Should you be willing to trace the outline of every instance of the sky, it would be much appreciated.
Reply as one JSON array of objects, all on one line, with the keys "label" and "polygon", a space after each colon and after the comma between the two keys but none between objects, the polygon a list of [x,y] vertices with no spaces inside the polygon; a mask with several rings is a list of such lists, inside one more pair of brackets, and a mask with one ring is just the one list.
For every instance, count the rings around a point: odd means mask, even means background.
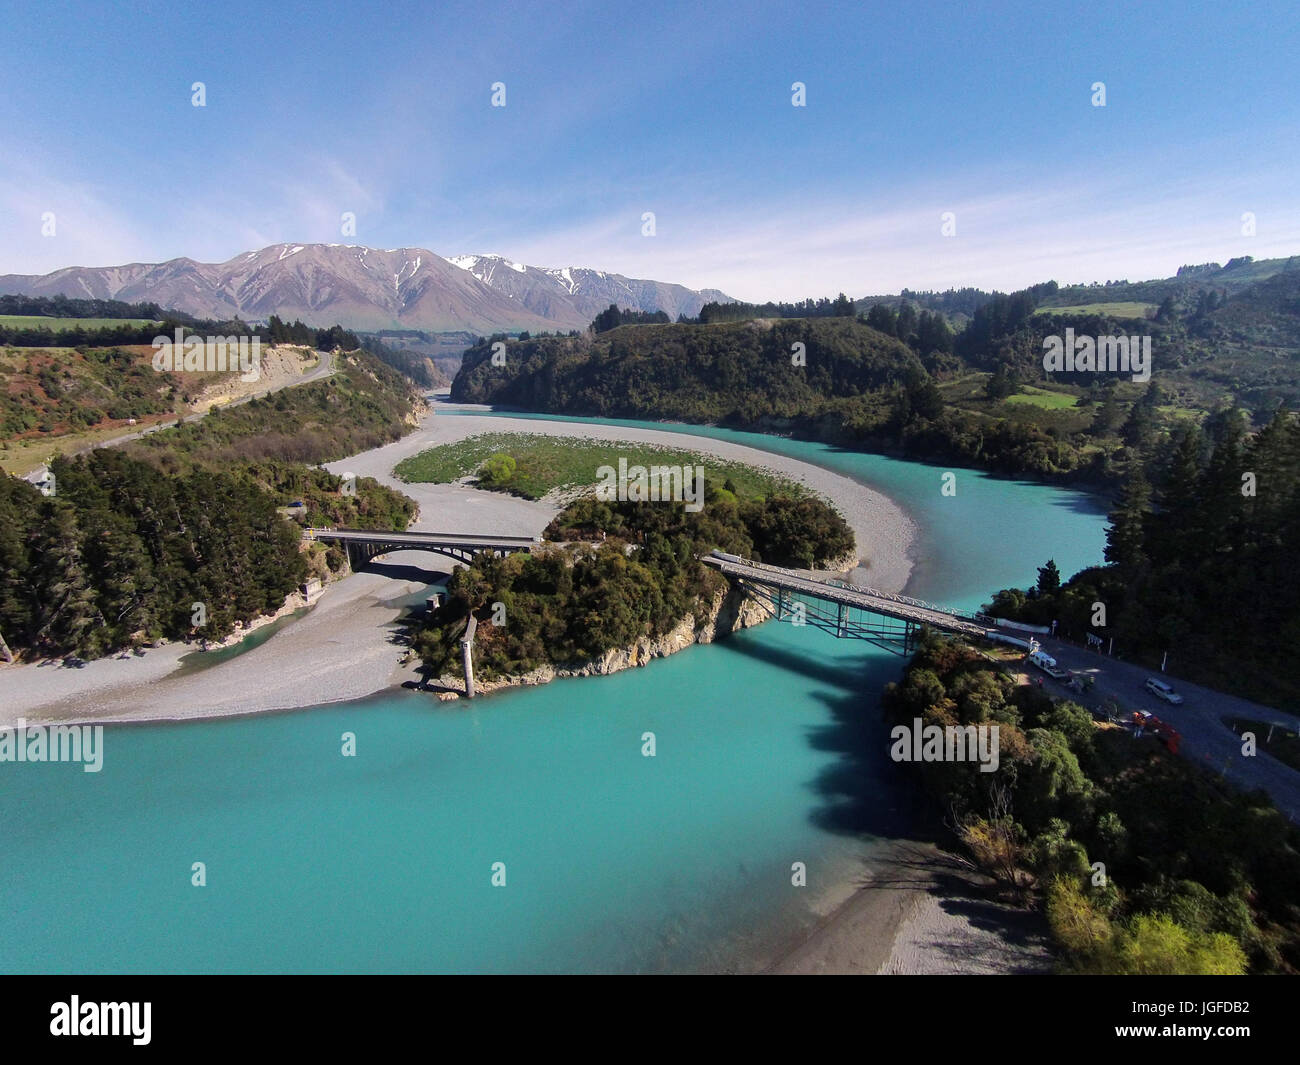
[{"label": "sky", "polygon": [[[512,3],[76,3],[0,1],[8,46],[0,72],[0,274],[188,258],[215,262],[280,241],[427,248],[439,254],[495,253],[536,266],[582,266],[722,291],[748,301],[974,286],[1009,290],[1052,278],[1064,283],[1170,276],[1181,264],[1300,254],[1300,13],[1291,0],[1234,7],[1215,2],[957,3]],[[504,84],[504,106],[492,106],[495,83]],[[795,82],[803,83],[805,106],[793,106]],[[203,83],[204,106],[194,106],[194,83]]]}]

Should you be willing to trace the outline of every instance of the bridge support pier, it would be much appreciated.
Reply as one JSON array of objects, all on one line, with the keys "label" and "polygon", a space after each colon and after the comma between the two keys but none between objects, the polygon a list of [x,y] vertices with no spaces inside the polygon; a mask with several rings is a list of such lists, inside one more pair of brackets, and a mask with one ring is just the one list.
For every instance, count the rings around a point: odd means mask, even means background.
[{"label": "bridge support pier", "polygon": [[843,638],[847,633],[847,627],[848,623],[849,609],[846,604],[838,604],[837,636]]},{"label": "bridge support pier", "polygon": [[468,618],[465,631],[461,641],[466,697],[472,699],[475,695],[473,668],[472,648],[477,625],[477,618],[471,613]]},{"label": "bridge support pier", "polygon": [[777,607],[776,620],[779,622],[786,619],[788,594],[785,589],[778,589],[777,598]]}]

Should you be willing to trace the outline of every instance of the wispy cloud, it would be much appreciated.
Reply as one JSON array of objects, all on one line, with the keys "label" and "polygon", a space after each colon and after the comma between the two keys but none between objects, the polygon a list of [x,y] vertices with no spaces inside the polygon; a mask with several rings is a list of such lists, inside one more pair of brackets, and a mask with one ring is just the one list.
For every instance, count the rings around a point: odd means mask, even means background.
[{"label": "wispy cloud", "polygon": [[[0,272],[40,273],[70,265],[110,265],[187,255],[212,262],[279,241],[346,241],[380,246],[423,245],[442,255],[491,250],[534,265],[592,267],[703,288],[713,286],[745,300],[792,299],[846,292],[857,295],[968,285],[1009,290],[1052,277],[1063,282],[1166,276],[1183,263],[1292,254],[1300,250],[1300,221],[1288,200],[1289,175],[1282,171],[1241,176],[1152,179],[1148,173],[1119,171],[1103,179],[1088,171],[1067,179],[1024,176],[1013,182],[994,169],[971,169],[905,185],[879,178],[867,192],[829,194],[811,183],[807,191],[727,199],[725,185],[708,171],[663,170],[664,191],[658,195],[624,192],[622,206],[584,204],[595,187],[518,183],[495,201],[500,218],[481,208],[458,213],[449,197],[392,187],[393,167],[363,168],[321,152],[298,159],[293,167],[267,167],[226,188],[216,183],[169,203],[115,201],[104,187],[53,175],[35,154],[0,178]],[[340,215],[347,210],[358,216],[355,237],[340,233]],[[1257,235],[1243,236],[1241,217],[1248,210],[1256,215]],[[42,215],[54,212],[56,236],[41,236]],[[655,212],[655,236],[642,236],[642,214]],[[955,235],[941,234],[945,211],[954,217]]]},{"label": "wispy cloud", "polygon": [[153,249],[150,234],[141,231],[112,200],[110,192],[88,181],[68,181],[45,174],[29,159],[15,162],[0,177],[0,272],[43,273],[68,266],[114,264],[148,259]]},{"label": "wispy cloud", "polygon": [[[579,262],[631,275],[717,288],[746,299],[793,299],[844,291],[858,295],[966,285],[1012,289],[1053,277],[1063,282],[1166,276],[1184,262],[1218,260],[1249,253],[1259,258],[1300,252],[1300,222],[1279,197],[1283,182],[1263,192],[1259,181],[1238,188],[1217,183],[1212,191],[1134,189],[1125,179],[1102,184],[1090,177],[1049,187],[1029,185],[982,195],[954,195],[952,190],[987,187],[972,178],[908,191],[885,203],[851,199],[785,205],[749,204],[721,214],[697,211],[689,204],[657,213],[655,237],[640,236],[640,212],[634,203],[622,212],[517,243],[512,254],[523,261],[562,265]],[[1257,236],[1241,235],[1241,215],[1252,208],[1257,216]],[[954,235],[942,235],[945,211],[953,214]]]}]

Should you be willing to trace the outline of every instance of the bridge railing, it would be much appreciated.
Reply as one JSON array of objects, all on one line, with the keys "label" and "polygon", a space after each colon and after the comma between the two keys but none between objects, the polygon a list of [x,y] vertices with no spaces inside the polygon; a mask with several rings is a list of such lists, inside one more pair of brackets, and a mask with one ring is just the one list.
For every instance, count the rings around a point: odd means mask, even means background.
[{"label": "bridge railing", "polygon": [[[813,577],[802,577],[788,569],[765,564],[750,560],[743,560],[739,563],[730,563],[808,581],[815,584],[822,584],[860,593],[900,604],[961,618],[982,624],[992,620],[980,613],[954,609],[938,605],[901,594],[889,593],[867,586],[855,586],[838,579],[819,580]],[[728,564],[726,560],[718,559],[720,565]]]}]

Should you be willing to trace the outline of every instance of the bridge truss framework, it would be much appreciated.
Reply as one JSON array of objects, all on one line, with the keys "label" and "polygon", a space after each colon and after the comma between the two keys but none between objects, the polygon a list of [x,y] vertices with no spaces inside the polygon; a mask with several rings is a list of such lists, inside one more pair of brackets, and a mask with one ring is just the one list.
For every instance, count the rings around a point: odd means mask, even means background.
[{"label": "bridge truss framework", "polygon": [[854,638],[864,640],[904,658],[914,654],[923,625],[840,603],[833,603],[741,578],[738,583],[748,595],[763,605],[775,620],[797,626],[805,624],[840,638]]}]

